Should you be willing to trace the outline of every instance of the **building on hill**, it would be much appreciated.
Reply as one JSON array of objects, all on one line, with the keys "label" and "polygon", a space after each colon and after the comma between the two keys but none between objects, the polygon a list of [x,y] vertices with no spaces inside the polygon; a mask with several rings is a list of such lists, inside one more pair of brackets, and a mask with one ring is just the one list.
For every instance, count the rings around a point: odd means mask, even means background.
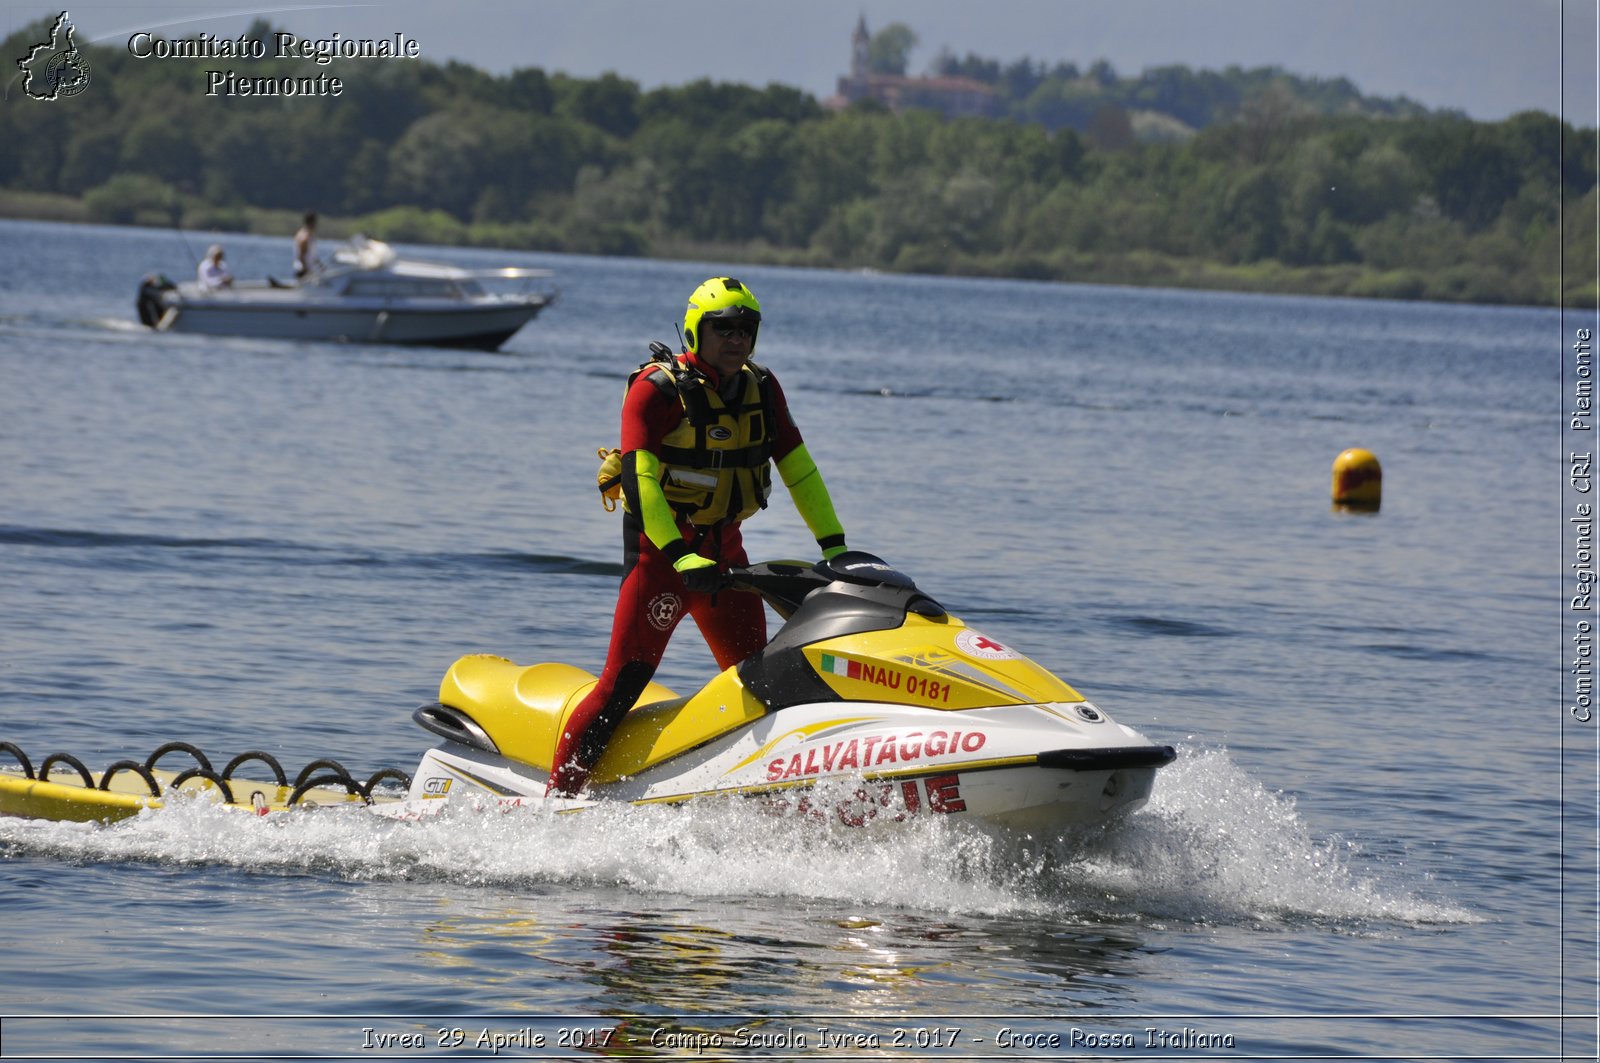
[{"label": "building on hill", "polygon": [[839,111],[861,100],[874,99],[896,113],[915,108],[934,110],[948,117],[993,117],[1001,112],[1000,95],[994,87],[974,79],[963,77],[911,77],[871,72],[869,60],[870,37],[863,13],[853,34],[850,74],[838,80],[837,94],[822,102],[826,106]]}]

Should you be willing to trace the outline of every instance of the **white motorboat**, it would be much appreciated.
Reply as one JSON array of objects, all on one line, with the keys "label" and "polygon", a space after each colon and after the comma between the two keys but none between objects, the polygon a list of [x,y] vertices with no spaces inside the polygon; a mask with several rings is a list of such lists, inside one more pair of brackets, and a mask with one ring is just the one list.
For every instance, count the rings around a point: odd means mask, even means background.
[{"label": "white motorboat", "polygon": [[[278,281],[240,282],[221,288],[205,288],[196,282],[174,283],[161,276],[147,277],[141,285],[136,304],[141,322],[159,331],[299,340],[445,346],[495,350],[557,297],[556,289],[528,290],[530,280],[550,277],[549,271],[513,267],[476,270],[400,257],[388,244],[358,236],[334,254],[332,265],[293,284]],[[519,291],[500,291],[494,287],[522,282]]]}]

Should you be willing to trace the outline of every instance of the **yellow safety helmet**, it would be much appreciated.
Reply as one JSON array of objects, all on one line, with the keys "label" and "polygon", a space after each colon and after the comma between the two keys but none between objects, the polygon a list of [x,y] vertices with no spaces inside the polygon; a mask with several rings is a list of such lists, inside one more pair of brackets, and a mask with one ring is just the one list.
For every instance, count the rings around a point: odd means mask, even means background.
[{"label": "yellow safety helmet", "polygon": [[750,323],[752,330],[750,348],[753,353],[761,316],[759,301],[739,280],[729,277],[707,279],[690,296],[683,324],[684,341],[688,351],[697,353],[701,335],[699,327],[703,318],[743,320]]}]

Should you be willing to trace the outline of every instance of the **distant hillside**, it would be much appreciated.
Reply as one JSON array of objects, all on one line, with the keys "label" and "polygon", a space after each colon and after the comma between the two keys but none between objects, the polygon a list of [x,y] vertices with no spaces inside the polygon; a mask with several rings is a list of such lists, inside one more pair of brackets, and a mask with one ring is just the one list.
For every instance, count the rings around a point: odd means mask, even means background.
[{"label": "distant hillside", "polygon": [[919,35],[906,23],[893,22],[873,32],[862,15],[850,37],[849,72],[839,79],[837,94],[823,103],[831,108],[880,105],[895,113],[927,109],[948,117],[983,117],[1039,125],[1051,131],[1072,129],[1104,148],[1123,149],[1133,144],[1184,141],[1210,126],[1265,116],[1272,121],[1322,117],[1391,119],[1428,117],[1428,109],[1410,99],[1368,97],[1346,78],[1325,79],[1296,76],[1276,66],[1196,71],[1182,65],[1152,67],[1136,77],[1123,77],[1103,58],[1084,69],[1071,62],[1048,63],[1025,57],[1008,63],[970,53],[960,59],[946,46],[923,75],[907,76],[910,56]]},{"label": "distant hillside", "polygon": [[1245,69],[1233,65],[1221,71],[1193,70],[1182,64],[1150,68],[1136,77],[1122,77],[1103,59],[1083,70],[1069,61],[1050,65],[1025,58],[1006,64],[972,54],[959,58],[946,49],[934,61],[929,72],[938,77],[966,77],[991,86],[998,91],[1002,117],[1041,124],[1050,129],[1070,128],[1088,134],[1116,119],[1113,112],[1121,111],[1139,141],[1179,139],[1212,125],[1237,120],[1254,110],[1269,109],[1290,116],[1352,116],[1382,118],[1422,118],[1431,112],[1410,99],[1366,96],[1347,78],[1324,79],[1295,76],[1276,66]]}]

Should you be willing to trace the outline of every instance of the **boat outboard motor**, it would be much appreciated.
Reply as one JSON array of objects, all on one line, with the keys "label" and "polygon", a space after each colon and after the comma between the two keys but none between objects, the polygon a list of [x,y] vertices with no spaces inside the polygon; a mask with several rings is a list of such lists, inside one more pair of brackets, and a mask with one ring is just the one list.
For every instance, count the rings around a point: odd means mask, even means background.
[{"label": "boat outboard motor", "polygon": [[162,302],[162,293],[176,288],[175,284],[163,274],[145,275],[141,283],[136,300],[136,308],[139,319],[145,326],[154,328],[160,322],[165,311]]}]

